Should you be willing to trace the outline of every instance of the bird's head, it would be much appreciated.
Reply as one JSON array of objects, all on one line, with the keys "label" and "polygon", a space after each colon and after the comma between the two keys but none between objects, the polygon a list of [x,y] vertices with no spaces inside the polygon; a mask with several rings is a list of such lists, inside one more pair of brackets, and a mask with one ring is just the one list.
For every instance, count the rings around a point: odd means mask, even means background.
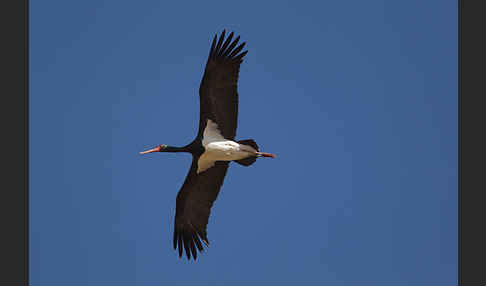
[{"label": "bird's head", "polygon": [[142,154],[146,154],[154,152],[166,152],[168,151],[168,147],[170,146],[162,144],[152,149],[147,150],[139,153]]}]

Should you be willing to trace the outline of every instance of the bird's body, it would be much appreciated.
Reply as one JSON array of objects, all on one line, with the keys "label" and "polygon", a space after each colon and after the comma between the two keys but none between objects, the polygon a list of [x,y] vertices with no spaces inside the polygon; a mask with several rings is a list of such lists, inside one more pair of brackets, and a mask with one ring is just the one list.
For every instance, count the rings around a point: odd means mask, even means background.
[{"label": "bird's body", "polygon": [[257,155],[258,157],[258,150],[249,145],[241,144],[232,140],[227,139],[222,136],[219,131],[216,124],[209,119],[203,134],[202,144],[205,150],[198,160],[198,166],[197,173],[202,172],[213,166],[216,161],[236,161]]},{"label": "bird's body", "polygon": [[236,47],[239,37],[232,42],[233,33],[231,33],[223,44],[225,30],[217,41],[217,35],[213,40],[199,92],[200,96],[200,118],[198,135],[190,144],[183,147],[176,147],[161,145],[140,154],[145,154],[155,152],[188,152],[192,154],[193,158],[192,164],[184,183],[177,196],[174,230],[174,249],[179,248],[179,256],[181,256],[184,248],[188,259],[197,257],[197,250],[203,251],[201,241],[208,245],[206,230],[211,207],[216,199],[231,161],[244,166],[251,166],[258,157],[276,157],[272,154],[260,152],[258,146],[253,139],[234,141],[236,133],[238,105],[237,83],[240,63],[248,51],[240,52],[246,43],[243,43]]},{"label": "bird's body", "polygon": [[198,164],[198,169],[197,173],[203,172],[210,167],[213,166],[216,161],[235,161],[243,159],[251,156],[258,152],[250,146],[245,145],[229,140],[221,140],[219,141],[213,141],[204,146],[206,151],[199,157]]}]

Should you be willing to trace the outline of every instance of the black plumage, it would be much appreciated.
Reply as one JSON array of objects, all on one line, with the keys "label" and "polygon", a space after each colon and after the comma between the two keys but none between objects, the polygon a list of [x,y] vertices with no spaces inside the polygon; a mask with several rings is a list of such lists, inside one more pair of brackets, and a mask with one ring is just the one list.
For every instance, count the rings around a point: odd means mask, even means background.
[{"label": "black plumage", "polygon": [[[238,111],[238,97],[237,88],[240,65],[248,51],[243,51],[245,43],[238,44],[239,36],[232,41],[234,35],[233,31],[226,39],[224,29],[219,38],[216,34],[212,42],[199,90],[200,100],[200,117],[199,130],[196,137],[190,144],[183,147],[174,147],[163,145],[142,153],[157,152],[190,152],[193,156],[192,164],[185,180],[177,196],[173,241],[173,246],[178,252],[181,258],[184,251],[188,259],[196,259],[198,252],[203,251],[203,243],[209,247],[209,242],[206,229],[212,206],[217,197],[224,180],[230,161],[216,161],[214,165],[205,171],[198,173],[198,160],[205,150],[202,144],[204,130],[209,119],[216,123],[221,134],[225,139],[234,140],[236,134]],[[257,155],[235,161],[242,165],[248,166],[255,162]],[[258,147],[252,139],[237,142],[254,147],[258,152]]]}]

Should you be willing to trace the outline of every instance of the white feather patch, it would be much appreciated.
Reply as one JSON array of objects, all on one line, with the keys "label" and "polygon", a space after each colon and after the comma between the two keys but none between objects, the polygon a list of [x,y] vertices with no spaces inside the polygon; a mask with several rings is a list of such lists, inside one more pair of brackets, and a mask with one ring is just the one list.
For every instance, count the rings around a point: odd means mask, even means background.
[{"label": "white feather patch", "polygon": [[[218,125],[210,119],[208,119],[206,126],[203,132],[203,137],[202,144],[205,149],[208,144],[214,141],[220,141],[225,139],[221,134],[218,128]],[[198,162],[198,166],[197,173],[203,172],[213,166],[214,166],[215,160],[212,160],[206,151],[200,156]]]},{"label": "white feather patch", "polygon": [[228,161],[239,160],[253,155],[257,151],[250,146],[241,145],[236,142],[224,138],[221,134],[216,123],[209,119],[208,118],[207,124],[204,130],[202,144],[205,149],[205,151],[200,157],[198,161],[198,166],[197,173],[202,172],[212,167],[216,161]]},{"label": "white feather patch", "polygon": [[205,148],[209,143],[216,141],[221,141],[226,139],[222,136],[217,124],[215,123],[210,119],[207,119],[207,124],[204,130],[202,143]]}]

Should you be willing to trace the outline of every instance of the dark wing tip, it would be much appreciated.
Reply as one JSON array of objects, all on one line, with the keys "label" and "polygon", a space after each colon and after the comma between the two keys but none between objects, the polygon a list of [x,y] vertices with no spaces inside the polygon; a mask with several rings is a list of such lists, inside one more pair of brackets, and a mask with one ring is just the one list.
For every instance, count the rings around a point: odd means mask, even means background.
[{"label": "dark wing tip", "polygon": [[208,60],[226,60],[237,61],[235,62],[241,61],[244,56],[249,51],[246,51],[240,54],[239,53],[243,48],[245,46],[246,42],[241,43],[237,48],[236,46],[240,38],[238,35],[233,41],[231,41],[234,35],[234,32],[231,32],[225,40],[226,31],[224,28],[221,34],[220,33],[219,40],[217,34],[215,36],[212,43]]},{"label": "dark wing tip", "polygon": [[207,245],[205,246],[209,247],[209,241],[207,239],[203,239],[203,242]]},{"label": "dark wing tip", "polygon": [[240,62],[244,59],[242,58],[249,52],[246,50],[240,54],[236,57],[234,59],[235,61]]},{"label": "dark wing tip", "polygon": [[190,243],[187,233],[185,233],[184,236],[183,241],[186,254],[186,255],[189,261],[191,259],[190,244]]},{"label": "dark wing tip", "polygon": [[178,237],[177,230],[175,227],[174,231],[173,240],[173,247],[175,251],[177,248],[177,241]]},{"label": "dark wing tip", "polygon": [[174,231],[174,238],[173,243],[174,249],[178,251],[179,258],[182,258],[184,251],[188,260],[191,260],[191,256],[195,261],[197,258],[197,253],[198,251],[202,253],[204,250],[201,240],[209,247],[209,243],[206,236],[207,235],[200,235],[203,233],[200,231],[196,231],[187,225],[177,227]]},{"label": "dark wing tip", "polygon": [[182,239],[182,235],[179,234],[178,237],[178,242],[179,254],[179,258],[183,257],[182,256],[183,244]]}]

